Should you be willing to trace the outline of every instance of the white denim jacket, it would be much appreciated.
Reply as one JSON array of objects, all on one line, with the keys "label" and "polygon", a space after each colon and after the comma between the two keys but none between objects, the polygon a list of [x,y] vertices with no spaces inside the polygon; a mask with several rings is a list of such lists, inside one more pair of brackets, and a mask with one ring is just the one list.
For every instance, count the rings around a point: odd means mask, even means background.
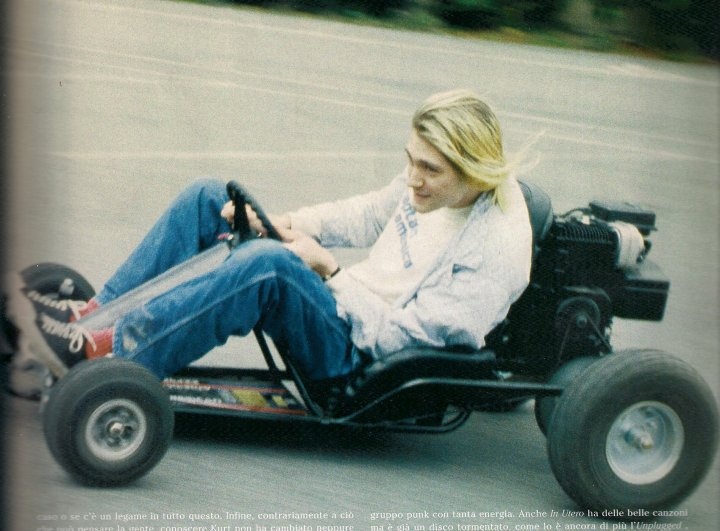
[{"label": "white denim jacket", "polygon": [[[477,201],[465,225],[440,254],[433,265],[419,283],[396,301],[394,305],[389,305],[343,270],[327,283],[336,300],[339,315],[351,324],[351,338],[356,347],[376,358],[408,347],[438,347],[463,346],[477,349],[483,346],[485,336],[506,316],[510,306],[523,292],[529,281],[532,250],[532,234],[525,200],[517,181],[512,179],[507,182],[508,209],[504,212],[484,193]],[[370,247],[378,238],[403,196],[408,193],[407,178],[404,172],[382,189],[348,199],[304,208],[290,214],[292,226],[314,237],[325,247]]]}]

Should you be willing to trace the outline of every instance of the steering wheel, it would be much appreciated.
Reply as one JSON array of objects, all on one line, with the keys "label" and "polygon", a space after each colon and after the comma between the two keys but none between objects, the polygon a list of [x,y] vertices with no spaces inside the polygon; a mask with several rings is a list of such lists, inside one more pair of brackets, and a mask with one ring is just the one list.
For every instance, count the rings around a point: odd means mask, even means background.
[{"label": "steering wheel", "polygon": [[235,181],[231,181],[227,183],[227,192],[235,208],[234,210],[233,229],[236,235],[235,245],[260,236],[251,229],[245,207],[247,203],[255,212],[266,231],[268,237],[279,241],[282,239],[278,231],[273,225],[262,208],[247,190]]}]

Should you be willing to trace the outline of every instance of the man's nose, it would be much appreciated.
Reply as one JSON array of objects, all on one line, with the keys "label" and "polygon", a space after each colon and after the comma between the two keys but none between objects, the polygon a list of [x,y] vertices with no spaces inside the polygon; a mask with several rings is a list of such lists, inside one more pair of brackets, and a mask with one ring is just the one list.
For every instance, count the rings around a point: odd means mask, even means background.
[{"label": "man's nose", "polygon": [[408,185],[414,188],[418,188],[422,187],[424,183],[423,180],[416,169],[409,167],[408,170]]}]

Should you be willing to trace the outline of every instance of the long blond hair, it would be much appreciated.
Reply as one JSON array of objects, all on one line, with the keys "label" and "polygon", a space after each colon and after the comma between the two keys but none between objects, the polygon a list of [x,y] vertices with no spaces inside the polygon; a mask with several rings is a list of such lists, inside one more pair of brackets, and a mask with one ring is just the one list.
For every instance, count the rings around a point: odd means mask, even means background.
[{"label": "long blond hair", "polygon": [[494,202],[504,210],[507,206],[507,199],[504,186],[515,165],[507,163],[503,149],[502,132],[498,120],[490,107],[471,91],[462,89],[434,94],[429,97],[414,114],[412,124],[418,135],[435,147],[458,171],[461,176],[476,184],[478,188],[491,194]]}]

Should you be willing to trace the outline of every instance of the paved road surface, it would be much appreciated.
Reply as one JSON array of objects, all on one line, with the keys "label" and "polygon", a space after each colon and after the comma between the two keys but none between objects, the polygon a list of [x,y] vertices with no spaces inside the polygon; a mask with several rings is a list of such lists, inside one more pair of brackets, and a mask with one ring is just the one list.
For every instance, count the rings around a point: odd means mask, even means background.
[{"label": "paved road surface", "polygon": [[[605,55],[510,45],[352,26],[249,10],[160,1],[29,0],[16,10],[7,41],[13,87],[12,188],[8,202],[12,212],[13,267],[50,259],[78,268],[98,287],[141,237],[169,199],[199,175],[242,179],[271,212],[342,196],[382,184],[401,169],[410,116],[417,104],[433,91],[460,86],[475,88],[498,110],[511,152],[533,135],[545,131],[537,147],[542,159],[530,176],[550,193],[559,212],[581,205],[596,197],[645,203],[659,214],[653,253],[674,282],[664,323],[616,323],[615,347],[659,346],[685,357],[713,383],[718,381],[718,69]],[[53,462],[43,443],[36,403],[13,399],[8,420],[11,531],[109,526],[113,530],[167,526],[182,529],[211,524],[232,528],[314,524],[310,519],[281,520],[288,513],[329,513],[322,523],[366,529],[375,524],[390,530],[388,517],[373,519],[375,512],[417,513],[413,525],[508,524],[540,529],[611,528],[612,522],[564,512],[576,509],[552,477],[544,444],[529,405],[507,415],[477,414],[457,433],[431,437],[241,423],[200,426],[183,423],[166,457],[149,476],[128,487],[108,490],[79,487]],[[717,469],[680,508],[686,514],[657,521],[699,531],[719,529]],[[246,365],[258,362],[252,343],[240,340],[211,355],[211,363],[241,358]],[[456,513],[513,512],[513,517],[484,519]],[[213,521],[193,522],[190,516],[209,513]],[[277,512],[273,519],[259,521],[260,514]],[[255,521],[240,520],[240,513],[252,515]]]}]

